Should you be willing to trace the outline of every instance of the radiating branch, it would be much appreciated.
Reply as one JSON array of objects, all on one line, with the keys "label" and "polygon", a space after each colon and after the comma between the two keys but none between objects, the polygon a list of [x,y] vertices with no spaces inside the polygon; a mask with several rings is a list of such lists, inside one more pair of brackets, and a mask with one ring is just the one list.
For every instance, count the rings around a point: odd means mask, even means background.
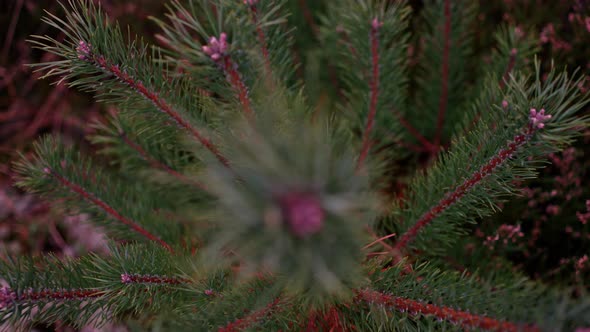
[{"label": "radiating branch", "polygon": [[246,116],[251,117],[253,116],[253,112],[251,106],[248,89],[242,78],[241,74],[237,68],[237,64],[233,62],[228,50],[229,45],[227,41],[227,33],[222,32],[218,38],[213,36],[210,37],[207,45],[202,46],[203,52],[222,68],[232,86],[236,91],[241,105]]},{"label": "radiating branch", "polygon": [[407,120],[400,114],[395,111],[391,111],[398,119],[400,123],[411,135],[421,143],[424,150],[427,151],[437,151],[437,146],[434,145],[429,141]]},{"label": "radiating branch", "polygon": [[444,16],[445,20],[444,24],[443,47],[441,77],[441,91],[439,99],[439,106],[437,122],[437,128],[435,136],[434,145],[438,147],[440,144],[443,131],[444,122],[448,105],[449,74],[450,60],[451,26],[451,9],[450,0],[444,0]]},{"label": "radiating branch", "polygon": [[169,174],[184,183],[187,183],[195,187],[200,190],[206,191],[207,189],[204,185],[196,181],[189,178],[183,174],[175,170],[166,164],[156,159],[152,156],[142,147],[137,143],[132,140],[127,136],[125,132],[120,132],[119,135],[124,143],[128,146],[134,150],[147,162],[154,168],[159,169]]},{"label": "radiating branch", "polygon": [[370,84],[370,98],[368,115],[363,137],[361,150],[359,158],[357,162],[357,171],[361,168],[369,152],[371,144],[371,135],[378,106],[380,69],[379,68],[379,40],[378,35],[379,29],[383,24],[376,18],[371,22],[370,39],[371,54],[372,66],[372,76]]},{"label": "radiating branch", "polygon": [[147,88],[141,81],[137,80],[119,67],[118,65],[110,63],[104,56],[97,54],[92,50],[92,46],[81,40],[77,49],[79,59],[89,62],[97,67],[107,74],[112,76],[132,89],[145,99],[150,102],[161,112],[166,114],[180,126],[186,130],[200,142],[204,146],[215,155],[218,160],[228,167],[228,161],[221,155],[213,143],[206,138],[174,109],[169,105],[167,101],[160,96],[155,92]]},{"label": "radiating branch", "polygon": [[504,73],[500,82],[499,83],[501,90],[505,87],[506,83],[508,80],[510,75],[513,70],[516,63],[516,60],[518,52],[516,48],[513,48],[510,53],[510,55],[508,63]]},{"label": "radiating branch", "polygon": [[38,291],[31,290],[33,289],[26,290],[19,294],[7,286],[0,289],[0,309],[6,308],[13,305],[17,305],[23,302],[52,301],[76,301],[87,300],[100,297],[104,295],[107,291],[96,289],[58,289],[56,290],[46,289]]},{"label": "radiating branch", "polygon": [[155,235],[151,233],[134,221],[123,216],[116,210],[96,196],[77,184],[72,182],[62,175],[50,168],[46,167],[43,171],[54,178],[64,186],[84,199],[103,210],[107,215],[128,226],[132,229],[146,238],[159,244],[165,248],[170,252],[173,253],[174,251],[170,245]]},{"label": "radiating branch", "polygon": [[265,34],[261,26],[260,26],[258,9],[257,6],[258,0],[245,0],[245,4],[249,6],[252,16],[252,22],[255,26],[258,39],[261,49],[262,54],[264,59],[265,67],[267,74],[271,74],[271,65],[268,48],[267,47],[267,43]]},{"label": "radiating branch", "polygon": [[528,142],[532,137],[535,131],[544,127],[544,122],[551,118],[551,115],[545,115],[545,109],[538,112],[534,109],[530,109],[529,124],[524,133],[515,136],[512,141],[495,155],[484,165],[479,170],[475,172],[466,180],[452,191],[447,193],[439,202],[423,215],[419,219],[413,226],[400,237],[394,248],[395,250],[394,256],[399,256],[399,253],[416,237],[419,232],[433,221],[437,217],[464,197],[471,189],[479,184],[488,176],[493,173],[496,169],[507,161],[517,150]]},{"label": "radiating branch", "polygon": [[261,309],[247,315],[232,322],[225,326],[218,329],[218,332],[234,332],[241,331],[247,329],[256,323],[260,320],[269,315],[280,305],[281,299],[278,297]]},{"label": "radiating branch", "polygon": [[170,285],[174,285],[187,284],[192,282],[190,280],[181,278],[164,276],[155,275],[151,275],[131,274],[125,273],[121,275],[121,282],[124,284],[151,284]]},{"label": "radiating branch", "polygon": [[436,305],[401,297],[385,294],[374,290],[366,289],[356,290],[356,300],[364,302],[371,305],[376,305],[407,313],[413,316],[417,316],[421,315],[434,317],[441,321],[448,321],[457,324],[467,330],[474,328],[493,331],[512,332],[539,332],[540,330],[537,326],[528,324],[520,324],[504,321],[481,315],[474,314],[448,307]]}]

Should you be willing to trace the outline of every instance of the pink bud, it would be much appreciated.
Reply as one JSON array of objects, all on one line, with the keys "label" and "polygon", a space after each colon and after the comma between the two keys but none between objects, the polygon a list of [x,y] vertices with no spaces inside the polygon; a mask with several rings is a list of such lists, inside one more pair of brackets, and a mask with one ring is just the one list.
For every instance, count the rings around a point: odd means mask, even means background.
[{"label": "pink bud", "polygon": [[374,18],[372,21],[371,25],[373,29],[377,30],[379,28],[384,24],[381,22],[379,22],[378,18]]},{"label": "pink bud", "polygon": [[209,56],[212,60],[216,62],[220,60],[226,53],[228,47],[227,38],[227,33],[221,33],[219,39],[214,36],[210,37],[207,45],[202,45],[202,52]]},{"label": "pink bud", "polygon": [[506,100],[503,100],[502,103],[502,107],[503,109],[507,109],[509,104],[508,103]]},{"label": "pink bud", "polygon": [[121,274],[121,282],[125,284],[128,284],[132,282],[132,279],[130,275],[126,273],[125,274]]},{"label": "pink bud", "polygon": [[78,54],[78,58],[85,61],[89,60],[91,56],[91,44],[87,44],[87,43],[81,40],[80,42],[79,40],[78,48],[77,46],[76,50]]},{"label": "pink bud", "polygon": [[552,118],[552,115],[545,115],[545,110],[543,109],[537,112],[537,110],[533,108],[530,109],[530,114],[529,118],[531,122],[532,127],[537,129],[541,129],[544,128],[545,124],[548,120]]},{"label": "pink bud", "polygon": [[519,51],[515,48],[512,48],[510,54],[512,56],[516,56],[518,52]]},{"label": "pink bud", "polygon": [[279,203],[281,210],[283,219],[286,223],[294,235],[298,237],[306,237],[314,234],[320,231],[323,227],[325,215],[324,211],[321,205],[321,201],[312,193],[296,192],[290,192],[279,198]]}]

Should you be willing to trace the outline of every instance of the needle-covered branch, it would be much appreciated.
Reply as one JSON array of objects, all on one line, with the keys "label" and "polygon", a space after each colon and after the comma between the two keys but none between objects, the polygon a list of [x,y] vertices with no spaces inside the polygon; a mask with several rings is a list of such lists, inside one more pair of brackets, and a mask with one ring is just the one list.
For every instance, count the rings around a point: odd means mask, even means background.
[{"label": "needle-covered branch", "polygon": [[[164,63],[159,50],[154,48],[151,53],[142,41],[134,40],[128,43],[119,27],[109,22],[104,13],[89,1],[77,3],[70,2],[70,8],[63,6],[67,13],[65,21],[50,14],[44,21],[59,30],[67,36],[63,43],[47,36],[34,36],[32,43],[38,48],[60,56],[61,60],[33,65],[46,73],[44,77],[57,76],[73,87],[97,92],[102,100],[113,103],[127,109],[146,109],[153,112],[161,112],[195,139],[227,166],[228,161],[220,154],[216,146],[210,141],[205,130],[199,127],[207,127],[208,118],[204,113],[202,106],[204,95],[192,93],[200,87],[194,81],[175,77],[170,67]],[[92,84],[99,79],[101,84]]]},{"label": "needle-covered branch", "polygon": [[402,115],[430,141],[431,141],[439,151],[441,145],[447,145],[455,124],[462,119],[465,109],[460,107],[466,101],[465,96],[469,94],[471,86],[467,83],[471,77],[475,63],[472,56],[474,51],[473,37],[475,32],[472,28],[477,15],[477,2],[461,0],[432,0],[421,12],[417,25],[422,41],[413,45],[416,64],[415,75],[411,83],[416,89],[413,97],[415,108],[411,109],[400,109]]},{"label": "needle-covered branch", "polygon": [[492,100],[491,104],[477,104],[475,111],[483,115],[476,129],[457,139],[449,152],[441,155],[441,159],[424,175],[417,178],[411,185],[406,199],[390,219],[396,224],[393,228],[400,236],[395,249],[415,248],[436,254],[455,241],[456,237],[463,233],[462,228],[480,216],[488,215],[497,209],[498,202],[508,195],[515,193],[513,181],[534,177],[544,156],[561,148],[579,133],[576,129],[588,125],[588,119],[576,115],[588,101],[577,92],[577,79],[570,79],[567,74],[551,73],[544,82],[539,77],[531,78],[520,77],[510,81],[506,92],[502,91],[497,82],[492,82],[493,87],[482,96],[482,100]]},{"label": "needle-covered branch", "polygon": [[164,202],[155,200],[155,195],[146,195],[148,191],[123,180],[104,173],[98,165],[89,159],[84,158],[70,148],[66,147],[58,140],[47,137],[35,144],[35,155],[32,160],[28,159],[22,161],[16,165],[17,172],[23,174],[19,179],[18,185],[33,192],[39,192],[54,199],[65,199],[64,203],[70,207],[75,206],[79,210],[91,213],[95,217],[91,220],[100,224],[111,234],[116,237],[145,239],[156,242],[168,250],[173,251],[172,245],[167,242],[178,240],[181,236],[181,226],[173,221],[165,222],[155,211],[160,208],[165,208]]},{"label": "needle-covered branch", "polygon": [[398,119],[391,110],[405,110],[407,98],[407,57],[408,37],[406,33],[409,23],[410,8],[402,1],[387,5],[383,3],[376,5],[370,5],[370,1],[344,1],[330,4],[329,11],[321,31],[321,36],[331,63],[338,68],[338,78],[343,84],[343,98],[337,102],[341,110],[338,116],[347,120],[348,129],[358,135],[360,143],[357,167],[361,167],[371,152],[393,142],[387,136],[396,136],[401,132]]}]

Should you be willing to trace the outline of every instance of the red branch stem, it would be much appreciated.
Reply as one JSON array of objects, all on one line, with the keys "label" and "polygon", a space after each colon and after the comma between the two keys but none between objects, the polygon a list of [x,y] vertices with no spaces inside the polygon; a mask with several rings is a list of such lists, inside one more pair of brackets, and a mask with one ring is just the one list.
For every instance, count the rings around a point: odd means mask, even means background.
[{"label": "red branch stem", "polygon": [[267,49],[267,44],[265,34],[262,28],[259,23],[258,18],[258,11],[256,5],[250,6],[252,14],[252,21],[256,28],[257,35],[260,45],[262,54],[265,62],[265,67],[268,75],[271,73],[271,66],[268,48]]},{"label": "red branch stem", "polygon": [[436,318],[458,324],[466,329],[470,329],[477,328],[491,331],[514,332],[537,332],[541,330],[534,325],[520,324],[498,320],[490,317],[478,315],[448,307],[434,305],[396,296],[384,294],[373,290],[366,289],[357,291],[357,300],[363,301],[370,304],[391,308],[401,312],[407,312],[413,315],[428,315],[436,317]]},{"label": "red branch stem", "polygon": [[440,201],[420,218],[408,231],[401,236],[395,247],[396,252],[399,252],[406,247],[406,245],[414,239],[420,231],[451,206],[464,197],[467,192],[477,185],[514,154],[518,148],[525,144],[531,137],[534,130],[530,126],[528,130],[525,134],[516,135],[512,141],[508,143],[507,147],[501,150],[494,156],[479,170],[474,173],[466,180],[452,191],[447,193],[444,198]]},{"label": "red branch stem", "polygon": [[442,59],[441,84],[441,91],[439,101],[439,108],[437,122],[437,129],[434,143],[437,148],[440,144],[443,129],[444,121],[448,105],[449,64],[450,60],[451,19],[451,13],[450,0],[444,0],[444,14],[445,18],[444,29],[444,41]]},{"label": "red branch stem", "polygon": [[223,59],[223,68],[227,75],[229,80],[232,85],[237,91],[239,100],[242,105],[244,112],[249,117],[253,116],[253,112],[250,104],[250,100],[248,94],[248,89],[242,79],[241,75],[236,68],[236,64],[234,64],[229,56],[225,56]]},{"label": "red branch stem", "polygon": [[99,207],[109,215],[120,222],[128,226],[138,233],[150,240],[159,244],[172,253],[174,252],[170,245],[145,229],[134,221],[125,217],[109,205],[97,197],[80,186],[70,181],[60,174],[49,168],[45,168],[45,172],[49,174],[59,181],[64,186],[82,197],[86,200]]},{"label": "red branch stem", "polygon": [[187,284],[191,282],[190,280],[180,278],[164,276],[153,275],[149,275],[131,274],[125,273],[121,275],[121,282],[125,284],[161,284],[172,285]]},{"label": "red branch stem", "polygon": [[240,318],[232,322],[225,326],[218,329],[218,332],[235,332],[244,330],[256,323],[259,320],[267,316],[278,306],[281,301],[279,297],[278,297],[263,308],[259,310],[253,312],[242,318]]},{"label": "red branch stem", "polygon": [[319,30],[316,23],[315,22],[312,12],[309,7],[307,1],[308,0],[299,0],[299,5],[303,13],[305,19],[308,25],[316,37],[319,33]]},{"label": "red branch stem", "polygon": [[371,28],[370,37],[372,61],[372,79],[370,83],[370,97],[369,110],[365,130],[363,136],[361,151],[357,164],[357,171],[363,166],[364,161],[368,155],[371,144],[371,134],[373,127],[378,104],[379,86],[379,77],[380,73],[379,66],[379,45],[378,32],[379,24],[374,24]]},{"label": "red branch stem", "polygon": [[188,178],[183,174],[175,170],[166,164],[156,159],[152,156],[146,151],[140,145],[129,138],[125,133],[121,133],[120,136],[124,143],[134,150],[146,161],[153,167],[164,171],[181,181],[181,182],[188,183],[201,190],[207,190],[205,186],[198,182]]},{"label": "red branch stem", "polygon": [[434,145],[429,141],[413,126],[400,114],[394,111],[392,111],[397,118],[401,125],[416,139],[421,143],[422,143],[424,150],[435,151],[437,147]]},{"label": "red branch stem", "polygon": [[151,102],[158,110],[164,113],[174,120],[179,125],[189,132],[204,146],[215,155],[218,160],[226,166],[229,166],[228,160],[224,158],[210,140],[207,139],[175,110],[162,98],[155,92],[150,90],[140,81],[136,80],[118,66],[110,63],[101,55],[95,55],[88,60],[95,63],[100,68],[116,78],[123,83],[129,86],[147,100]]},{"label": "red branch stem", "polygon": [[505,85],[509,78],[510,73],[512,72],[516,63],[517,52],[517,48],[513,48],[510,53],[510,55],[508,63],[505,71],[500,82],[499,83],[501,89],[503,89]]},{"label": "red branch stem", "polygon": [[47,289],[38,291],[31,290],[27,290],[19,294],[7,287],[0,288],[0,310],[21,301],[41,301],[45,300],[52,301],[63,301],[86,300],[99,297],[107,293],[103,290],[93,289],[69,289],[51,290]]},{"label": "red branch stem", "polygon": [[[7,286],[0,288],[0,309],[5,308],[20,301],[27,301],[31,302],[40,301],[66,301],[86,300],[103,296],[107,292],[104,290],[90,288],[88,289],[47,289],[36,291],[30,289],[18,294]],[[126,273],[121,275],[121,282],[125,284],[149,284],[176,285],[190,283],[191,281],[187,279],[163,276],[151,275],[128,274]]]}]

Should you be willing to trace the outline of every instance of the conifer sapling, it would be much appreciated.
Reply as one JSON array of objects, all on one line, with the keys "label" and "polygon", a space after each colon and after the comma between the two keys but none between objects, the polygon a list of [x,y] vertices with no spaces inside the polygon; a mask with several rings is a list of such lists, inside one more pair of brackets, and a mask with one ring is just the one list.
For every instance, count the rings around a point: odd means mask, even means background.
[{"label": "conifer sapling", "polygon": [[[63,19],[48,13],[45,22],[65,34],[64,42],[44,36],[33,36],[33,45],[60,56],[61,60],[33,65],[50,77],[55,76],[72,87],[95,93],[98,100],[116,105],[119,111],[109,121],[93,124],[97,131],[90,139],[96,145],[103,160],[50,136],[38,140],[34,158],[23,158],[16,166],[20,186],[79,211],[89,212],[113,239],[109,256],[91,255],[74,260],[17,257],[1,263],[0,321],[22,326],[62,321],[79,326],[115,320],[172,331],[307,330],[456,330],[531,331],[567,329],[588,324],[588,299],[571,297],[512,272],[500,275],[482,272],[458,273],[444,258],[461,237],[468,236],[468,225],[496,211],[501,201],[517,193],[513,182],[535,177],[546,155],[567,146],[590,122],[580,114],[588,99],[578,90],[579,77],[553,71],[542,78],[539,65],[531,66],[535,45],[508,27],[500,27],[488,61],[482,61],[472,48],[473,20],[478,12],[474,1],[426,0],[423,9],[414,15],[406,1],[354,0],[329,1],[314,30],[319,44],[312,53],[329,57],[330,79],[305,80],[298,74],[293,35],[286,0],[171,0],[165,20],[153,18],[162,30],[155,38],[164,46],[149,46],[133,36],[127,36],[90,0],[69,0]],[[416,62],[407,55],[415,33],[422,41]],[[413,30],[410,25],[412,14],[423,24]],[[309,93],[319,86],[323,102]],[[407,160],[422,160],[419,170]]]}]

